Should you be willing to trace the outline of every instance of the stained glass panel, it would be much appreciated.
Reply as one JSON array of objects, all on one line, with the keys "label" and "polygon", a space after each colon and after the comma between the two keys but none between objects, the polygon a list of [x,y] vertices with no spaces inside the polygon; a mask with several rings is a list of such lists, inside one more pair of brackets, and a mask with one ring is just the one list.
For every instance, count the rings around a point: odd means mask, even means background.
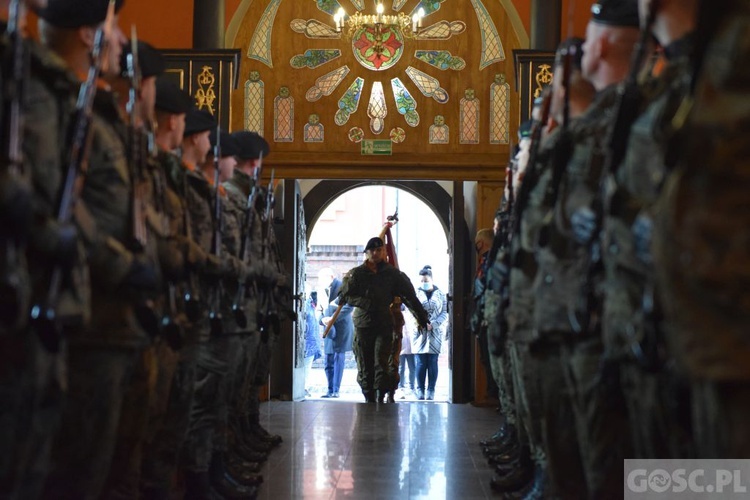
[{"label": "stained glass panel", "polygon": [[273,67],[271,49],[272,28],[281,0],[271,0],[262,15],[250,42],[247,54],[248,58],[257,60],[265,64],[270,67]]},{"label": "stained glass panel", "polygon": [[392,89],[396,103],[397,111],[404,116],[408,125],[415,127],[419,124],[419,115],[416,110],[417,104],[416,102],[399,78],[393,78],[391,81]]},{"label": "stained glass panel", "polygon": [[361,96],[362,88],[364,84],[364,80],[362,77],[358,77],[350,86],[338,102],[339,109],[336,113],[334,122],[341,127],[343,125],[348,121],[350,116],[358,109],[359,103]]},{"label": "stained glass panel", "polygon": [[491,64],[505,60],[505,56],[500,37],[493,21],[481,0],[470,0],[475,10],[480,27],[482,39],[482,49],[479,70],[483,69]]},{"label": "stained glass panel", "polygon": [[249,131],[253,131],[262,136],[264,135],[264,82],[259,80],[259,76],[257,72],[253,72],[250,79],[245,82],[244,130]]},{"label": "stained glass panel", "polygon": [[291,66],[297,69],[306,67],[312,69],[323,65],[341,56],[341,51],[338,49],[308,49],[302,54],[295,55],[290,61]]},{"label": "stained glass panel", "polygon": [[350,71],[349,66],[343,66],[326,74],[316,79],[315,85],[306,91],[306,99],[310,102],[314,102],[318,100],[323,96],[328,96],[337,88]]},{"label": "stained glass panel", "polygon": [[510,87],[505,79],[505,75],[499,73],[496,78],[490,89],[490,124],[490,144],[509,144]]},{"label": "stained glass panel", "polygon": [[274,99],[274,142],[293,142],[293,129],[294,107],[294,99],[290,96],[283,96],[281,91],[279,96]]},{"label": "stained glass panel", "polygon": [[446,90],[440,86],[440,82],[435,78],[422,72],[411,66],[409,66],[405,71],[410,78],[422,93],[424,96],[431,97],[439,103],[444,104],[450,99]]},{"label": "stained glass panel", "polygon": [[460,106],[460,130],[459,132],[461,144],[478,144],[480,141],[479,131],[480,123],[480,104],[478,99],[476,98],[472,89],[467,89],[465,97],[461,99]]},{"label": "stained glass panel", "polygon": [[387,114],[387,109],[382,82],[377,81],[372,84],[371,93],[367,111],[367,113],[370,118],[370,129],[375,135],[382,133],[384,128],[384,119]]}]

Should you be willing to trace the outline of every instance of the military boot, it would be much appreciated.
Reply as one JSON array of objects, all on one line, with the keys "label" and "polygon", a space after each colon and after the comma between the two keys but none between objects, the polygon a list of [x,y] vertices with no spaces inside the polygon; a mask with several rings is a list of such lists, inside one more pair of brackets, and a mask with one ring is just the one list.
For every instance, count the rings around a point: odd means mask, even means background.
[{"label": "military boot", "polygon": [[208,472],[206,471],[200,472],[187,470],[184,475],[185,485],[185,500],[222,500],[221,496],[211,488]]},{"label": "military boot", "polygon": [[263,439],[257,433],[253,432],[248,421],[241,421],[238,438],[244,446],[256,452],[268,453],[273,446],[270,442]]},{"label": "military boot", "polygon": [[369,391],[363,391],[363,394],[365,398],[366,402],[370,403],[371,402],[376,402],[376,393],[373,389]]},{"label": "military boot", "polygon": [[535,467],[533,480],[522,489],[511,493],[507,493],[503,496],[503,500],[543,500],[545,497],[545,492],[546,474],[544,468],[540,465],[536,465]]},{"label": "military boot", "polygon": [[209,470],[209,479],[212,485],[226,479],[230,481],[246,487],[259,486],[263,481],[263,476],[256,474],[230,470],[225,462],[223,453],[217,452],[212,455],[211,464]]},{"label": "military boot", "polygon": [[283,441],[282,436],[275,434],[271,434],[256,421],[257,422],[249,422],[249,428],[251,433],[256,436],[265,441],[270,443],[273,447],[280,445]]},{"label": "military boot", "polygon": [[211,466],[208,473],[209,483],[211,488],[222,497],[226,499],[254,499],[257,495],[257,487],[247,487],[242,485],[226,474],[221,466],[216,465],[216,461],[212,459]]},{"label": "military boot", "polygon": [[255,473],[259,472],[261,468],[261,464],[257,462],[252,462],[241,459],[237,454],[232,451],[225,456],[227,466],[234,470],[240,470],[244,472],[251,473]]},{"label": "military boot", "polygon": [[512,463],[510,467],[501,468],[502,474],[495,477],[491,480],[490,485],[493,491],[506,493],[518,491],[530,483],[534,476],[535,471],[533,465],[528,457],[528,454],[524,454],[521,458]]},{"label": "military boot", "polygon": [[[498,444],[500,442],[504,441],[509,434],[509,429],[514,427],[506,422],[505,420],[498,430],[490,437],[483,440],[479,443],[481,447],[486,447]],[[515,429],[512,430],[515,432]]]}]

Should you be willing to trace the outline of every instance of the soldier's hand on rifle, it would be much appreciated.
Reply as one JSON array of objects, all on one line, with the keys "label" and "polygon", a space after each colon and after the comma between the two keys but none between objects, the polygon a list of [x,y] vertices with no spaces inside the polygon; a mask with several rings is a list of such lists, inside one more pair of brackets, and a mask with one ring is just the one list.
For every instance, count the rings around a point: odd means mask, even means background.
[{"label": "soldier's hand on rifle", "polygon": [[639,214],[636,218],[631,228],[633,234],[636,257],[643,263],[649,265],[652,263],[651,247],[653,231],[653,222],[650,216],[646,214]]},{"label": "soldier's hand on rifle", "polygon": [[592,209],[588,207],[581,207],[574,212],[571,217],[571,225],[575,241],[579,244],[588,244],[591,240],[596,227],[596,215]]},{"label": "soldier's hand on rifle", "polygon": [[149,292],[158,290],[158,282],[155,270],[151,265],[136,258],[132,262],[129,270],[120,285],[124,288],[140,292]]}]

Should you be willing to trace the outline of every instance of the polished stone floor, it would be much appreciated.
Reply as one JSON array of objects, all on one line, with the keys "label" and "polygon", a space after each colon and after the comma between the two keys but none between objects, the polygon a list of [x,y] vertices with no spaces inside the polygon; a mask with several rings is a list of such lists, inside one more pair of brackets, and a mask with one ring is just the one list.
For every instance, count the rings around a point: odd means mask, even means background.
[{"label": "polished stone floor", "polygon": [[261,408],[262,423],[269,431],[282,435],[285,442],[273,451],[262,471],[265,481],[259,493],[260,499],[422,499],[483,499],[493,497],[488,485],[493,471],[487,463],[477,442],[493,433],[499,425],[500,418],[494,409],[444,403],[404,402],[393,404],[378,404],[337,400],[309,400],[298,402],[265,402]]}]

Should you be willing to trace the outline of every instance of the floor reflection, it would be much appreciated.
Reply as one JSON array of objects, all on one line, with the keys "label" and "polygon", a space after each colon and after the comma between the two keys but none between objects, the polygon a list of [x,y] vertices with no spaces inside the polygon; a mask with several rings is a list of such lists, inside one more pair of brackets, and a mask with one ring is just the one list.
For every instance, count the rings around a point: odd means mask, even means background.
[{"label": "floor reflection", "polygon": [[374,499],[426,498],[431,500],[461,498],[492,498],[487,487],[493,472],[483,458],[477,442],[497,429],[499,418],[492,409],[460,405],[427,403],[374,404],[341,402],[337,404],[313,401],[297,402],[277,402],[264,404],[264,427],[285,437],[284,444],[272,454],[263,471],[266,479],[258,498],[331,499],[341,498]]}]

